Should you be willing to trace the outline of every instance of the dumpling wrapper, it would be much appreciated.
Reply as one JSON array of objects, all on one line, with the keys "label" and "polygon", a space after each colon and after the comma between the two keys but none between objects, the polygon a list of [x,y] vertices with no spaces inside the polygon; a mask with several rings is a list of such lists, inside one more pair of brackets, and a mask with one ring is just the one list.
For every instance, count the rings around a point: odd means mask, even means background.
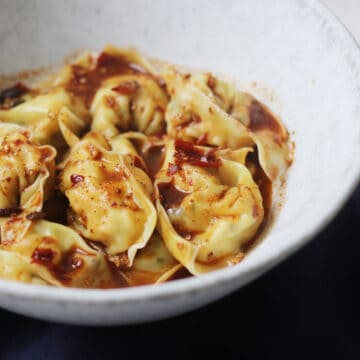
[{"label": "dumpling wrapper", "polygon": [[135,74],[133,75],[120,75],[112,77],[104,81],[101,87],[97,92],[92,103],[90,111],[93,117],[92,128],[93,131],[99,131],[109,138],[117,134],[131,129],[140,131],[150,135],[164,132],[165,128],[165,119],[164,115],[168,100],[165,92],[154,79],[144,74]]},{"label": "dumpling wrapper", "polygon": [[140,250],[136,256],[133,265],[130,269],[123,270],[122,274],[131,286],[132,285],[159,284],[168,280],[178,272],[183,267],[171,254],[168,250],[159,234],[155,231],[146,246],[146,247]]},{"label": "dumpling wrapper", "polygon": [[180,138],[187,141],[195,142],[200,139],[204,139],[207,144],[235,149],[241,147],[252,146],[254,142],[249,132],[243,124],[234,120],[205,94],[190,82],[188,77],[179,73],[174,70],[168,70],[163,75],[167,85],[171,98],[167,108],[165,117],[167,122],[167,133],[171,136]]},{"label": "dumpling wrapper", "polygon": [[[157,218],[156,211],[147,193],[128,167],[123,157],[111,150],[107,141],[101,134],[90,133],[72,148],[68,157],[62,165],[63,169],[60,176],[60,188],[69,200],[72,211],[69,217],[70,225],[84,237],[104,245],[107,253],[116,264],[120,266],[125,261],[125,266],[131,266],[137,250],[143,248],[150,238],[155,227]],[[127,254],[124,259],[123,254]]]},{"label": "dumpling wrapper", "polygon": [[[28,283],[36,285],[51,285],[51,281],[47,281],[38,274],[34,265],[18,253],[9,251],[1,250],[0,248],[0,279],[19,281],[24,283]],[[55,285],[60,285],[56,280],[52,283]]]},{"label": "dumpling wrapper", "polygon": [[269,178],[273,180],[286,171],[292,160],[288,133],[279,119],[274,116],[266,106],[262,104],[249,94],[237,90],[235,86],[220,80],[210,74],[192,75],[183,75],[173,70],[167,70],[164,75],[171,96],[171,100],[167,108],[166,117],[169,134],[187,140],[198,141],[204,144],[213,145],[235,149],[256,144],[258,149],[260,164]]},{"label": "dumpling wrapper", "polygon": [[90,288],[102,288],[126,286],[126,282],[120,275],[115,277],[103,255],[93,249],[71,228],[58,224],[42,220],[33,221],[25,234],[10,234],[17,232],[17,218],[0,219],[1,229],[6,225],[7,231],[2,231],[0,250],[0,277],[9,280],[15,280],[35,284],[43,284],[59,286]]},{"label": "dumpling wrapper", "polygon": [[[22,216],[18,222],[18,232],[25,233],[30,225],[29,219],[40,214],[45,200],[47,199],[54,186],[55,172],[55,162],[56,150],[52,147],[47,145],[39,146],[33,143],[31,132],[22,127],[12,124],[0,124],[0,211],[2,216],[8,216],[17,214],[21,212]],[[1,229],[1,232],[8,231],[5,223]]]},{"label": "dumpling wrapper", "polygon": [[8,123],[12,123],[27,127],[33,134],[33,140],[40,144],[49,144],[59,148],[63,146],[64,142],[60,128],[69,128],[74,134],[79,134],[89,125],[89,115],[83,104],[70,94],[62,89],[55,89],[46,94],[41,94],[15,107],[8,110],[0,110],[0,121]]},{"label": "dumpling wrapper", "polygon": [[134,49],[118,49],[108,45],[100,54],[88,53],[83,54],[70,64],[65,65],[53,82],[53,85],[64,89],[89,109],[93,118],[92,125],[92,131],[99,131],[109,139],[123,130],[137,129],[148,134],[162,132],[165,127],[164,113],[168,101],[166,92],[163,87],[164,81],[158,77],[156,69],[147,59]]},{"label": "dumpling wrapper", "polygon": [[171,254],[193,274],[197,275],[239,262],[243,258],[242,246],[252,239],[258,230],[264,218],[264,211],[260,192],[249,171],[244,164],[247,153],[252,149],[244,148],[232,154],[227,151],[221,151],[198,146],[178,140],[168,140],[166,147],[166,154],[163,167],[156,176],[158,223],[159,232]]}]

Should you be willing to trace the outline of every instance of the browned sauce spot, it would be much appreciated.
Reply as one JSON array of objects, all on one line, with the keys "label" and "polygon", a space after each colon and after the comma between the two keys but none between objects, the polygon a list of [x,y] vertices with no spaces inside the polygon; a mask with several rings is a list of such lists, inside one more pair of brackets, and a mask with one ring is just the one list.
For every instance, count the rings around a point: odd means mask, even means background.
[{"label": "browned sauce spot", "polygon": [[0,217],[7,217],[12,215],[16,215],[20,213],[23,210],[19,207],[8,207],[6,208],[0,208]]},{"label": "browned sauce spot", "polygon": [[253,169],[253,178],[258,186],[263,199],[263,205],[266,218],[270,211],[272,199],[272,184],[270,179],[269,179],[260,165],[258,158],[258,154],[256,150],[255,152],[249,153],[246,160],[246,167]]},{"label": "browned sauce spot", "polygon": [[147,173],[147,170],[144,165],[143,162],[139,156],[134,156],[133,158],[134,166],[142,170],[146,173]]},{"label": "browned sauce spot", "polygon": [[35,211],[37,212],[32,212],[26,215],[26,218],[31,221],[36,220],[37,220],[45,218],[45,213],[40,211]]},{"label": "browned sauce spot", "polygon": [[[208,76],[207,85],[215,96],[222,101],[224,101],[223,96],[218,92],[216,88],[217,86],[217,79],[213,75],[209,73]],[[210,110],[210,108],[209,108],[209,112],[213,113],[213,109]]]},{"label": "browned sauce spot", "polygon": [[52,262],[56,256],[56,253],[51,249],[42,249],[36,248],[33,253],[32,256],[32,263],[38,263],[43,265],[46,264],[46,265],[52,263]]},{"label": "browned sauce spot", "polygon": [[84,181],[84,176],[75,174],[72,174],[70,177],[70,179],[73,185],[75,185],[83,181]]},{"label": "browned sauce spot", "polygon": [[163,206],[167,209],[180,205],[182,201],[189,193],[181,190],[175,186],[174,182],[172,181],[168,183],[162,183],[158,184],[159,191],[160,195],[160,200]]},{"label": "browned sauce spot", "polygon": [[19,139],[15,139],[13,142],[14,145],[19,147],[20,146],[24,144],[26,142],[22,139],[18,138]]},{"label": "browned sauce spot", "polygon": [[280,125],[272,114],[257,100],[253,100],[250,105],[249,110],[250,122],[249,126],[250,130],[255,132],[263,130],[269,130],[276,133],[282,134],[282,129]]},{"label": "browned sauce spot", "polygon": [[54,261],[57,255],[55,251],[49,248],[36,248],[33,253],[31,257],[31,262],[36,263],[40,265],[45,266],[52,275],[61,282],[65,284],[70,283],[72,278],[73,273],[75,272],[83,266],[83,260],[79,257],[75,256],[79,254],[84,255],[88,254],[86,252],[80,249],[74,247],[61,254],[60,262],[55,263]]},{"label": "browned sauce spot", "polygon": [[25,85],[21,83],[17,83],[12,87],[7,88],[0,92],[0,109],[2,109],[6,110],[11,108],[22,103],[21,97],[28,92],[29,92],[29,90]]},{"label": "browned sauce spot", "polygon": [[45,202],[43,207],[43,211],[46,215],[46,219],[50,221],[62,224],[67,226],[67,211],[69,207],[69,202],[64,194],[57,190],[52,195],[49,200]]},{"label": "browned sauce spot", "polygon": [[112,90],[120,94],[125,95],[130,95],[135,94],[140,87],[139,83],[136,81],[126,81],[112,88]]},{"label": "browned sauce spot", "polygon": [[227,193],[228,189],[226,188],[223,190],[218,194],[217,193],[216,200],[219,201],[220,201],[224,199]]},{"label": "browned sauce spot", "polygon": [[175,154],[176,164],[179,168],[184,163],[189,163],[189,164],[201,167],[217,168],[221,166],[221,161],[216,155],[216,149],[206,150],[202,149],[198,147],[195,147],[193,143],[177,139],[176,138],[175,143]]},{"label": "browned sauce spot", "polygon": [[200,234],[200,232],[198,231],[192,231],[187,229],[181,228],[183,227],[176,225],[178,224],[172,224],[176,232],[182,237],[187,240],[191,241],[196,235]]},{"label": "browned sauce spot", "polygon": [[[264,219],[256,234],[251,240],[246,243],[242,245],[241,249],[244,253],[248,252],[253,245],[256,241],[259,235],[263,230],[269,218],[272,200],[272,184],[271,182],[260,165],[258,157],[258,153],[256,149],[256,151],[248,154],[246,161],[246,165],[250,170],[251,168],[252,176],[258,186],[263,199],[264,215]],[[255,204],[251,212],[254,217],[258,216],[260,210]]]},{"label": "browned sauce spot", "polygon": [[156,145],[149,147],[146,151],[142,153],[143,158],[151,176],[155,176],[156,174],[161,168],[164,161],[165,154],[164,150],[164,146],[160,145]]}]

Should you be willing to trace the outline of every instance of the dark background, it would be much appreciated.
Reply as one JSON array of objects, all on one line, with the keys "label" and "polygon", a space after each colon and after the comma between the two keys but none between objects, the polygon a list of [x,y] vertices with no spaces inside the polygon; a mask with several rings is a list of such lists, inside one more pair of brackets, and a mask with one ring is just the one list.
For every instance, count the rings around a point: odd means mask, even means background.
[{"label": "dark background", "polygon": [[0,310],[0,359],[68,359],[117,358],[125,359],[198,358],[241,359],[360,359],[360,290],[360,191],[360,186],[334,221],[306,247],[267,274],[228,297],[204,308],[179,317],[151,324],[107,328],[73,327],[37,321]]}]

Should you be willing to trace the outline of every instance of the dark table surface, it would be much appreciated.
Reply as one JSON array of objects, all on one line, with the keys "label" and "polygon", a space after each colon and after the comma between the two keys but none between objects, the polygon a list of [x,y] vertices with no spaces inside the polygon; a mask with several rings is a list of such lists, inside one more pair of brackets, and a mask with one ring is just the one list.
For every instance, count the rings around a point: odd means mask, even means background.
[{"label": "dark table surface", "polygon": [[71,359],[76,357],[80,359],[104,358],[135,359],[185,358],[204,357],[210,355],[220,359],[325,359],[329,358],[348,359],[360,359],[360,262],[360,186],[334,221],[306,247],[267,274],[228,297],[204,308],[179,317],[155,323],[133,326],[105,328],[73,327],[37,321],[0,310],[0,359]]}]

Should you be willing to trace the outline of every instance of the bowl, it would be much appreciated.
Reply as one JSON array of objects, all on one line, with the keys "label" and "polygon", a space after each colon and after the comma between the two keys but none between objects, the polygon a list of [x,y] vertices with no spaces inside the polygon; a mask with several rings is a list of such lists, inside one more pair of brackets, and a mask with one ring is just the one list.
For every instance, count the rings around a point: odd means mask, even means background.
[{"label": "bowl", "polygon": [[198,69],[208,70],[227,75],[246,84],[251,84],[254,93],[279,114],[290,131],[296,144],[295,160],[289,174],[283,207],[275,223],[265,238],[239,265],[202,276],[184,279],[157,286],[104,290],[91,290],[45,287],[0,280],[0,306],[6,309],[41,319],[74,324],[101,325],[139,323],[168,317],[197,308],[229,294],[270,269],[305,244],[335,216],[358,182],[360,171],[360,52],[356,43],[344,27],[320,2],[311,0],[272,0],[213,1],[209,0],[153,1],[138,0],[130,1],[110,0],[105,2],[74,0],[70,2],[42,2],[6,1],[0,13],[0,73],[8,74],[61,62],[72,51],[86,48],[100,50],[107,42],[120,46],[133,45],[145,53],[167,61]]}]

